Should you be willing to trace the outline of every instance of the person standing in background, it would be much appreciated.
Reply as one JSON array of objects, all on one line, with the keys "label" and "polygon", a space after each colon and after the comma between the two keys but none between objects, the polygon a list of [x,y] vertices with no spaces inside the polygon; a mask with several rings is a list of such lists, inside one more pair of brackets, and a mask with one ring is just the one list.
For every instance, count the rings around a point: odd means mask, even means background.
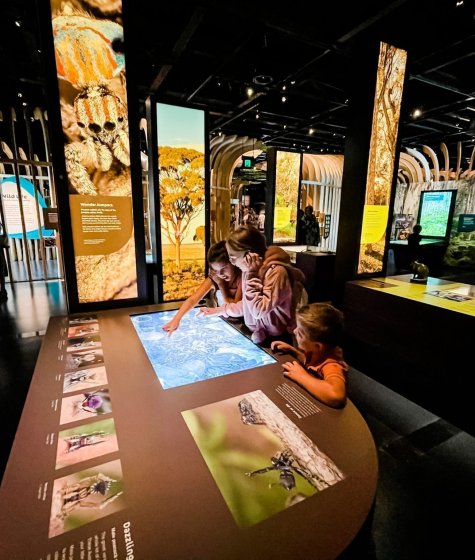
[{"label": "person standing in background", "polygon": [[414,261],[418,260],[420,251],[420,243],[422,238],[421,233],[423,227],[419,224],[414,225],[412,233],[409,234],[407,238],[408,252],[408,257],[409,265],[411,265]]},{"label": "person standing in background", "polygon": [[313,207],[310,205],[305,208],[304,214],[301,219],[302,223],[302,228],[305,238],[305,244],[312,246],[318,246],[320,243],[320,227],[316,217],[313,212]]}]

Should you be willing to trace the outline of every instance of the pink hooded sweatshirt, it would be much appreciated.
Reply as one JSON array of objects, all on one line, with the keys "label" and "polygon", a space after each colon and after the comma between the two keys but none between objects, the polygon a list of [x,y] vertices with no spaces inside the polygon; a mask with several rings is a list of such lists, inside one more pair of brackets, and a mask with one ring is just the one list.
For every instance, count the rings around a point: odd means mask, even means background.
[{"label": "pink hooded sweatshirt", "polygon": [[231,317],[244,317],[245,324],[252,332],[252,340],[256,343],[262,343],[267,337],[281,335],[287,330],[293,332],[295,325],[295,315],[296,303],[294,295],[303,287],[304,276],[302,272],[291,265],[289,256],[282,248],[275,246],[271,246],[266,251],[261,268],[256,272],[250,272],[246,271],[242,273],[242,286],[243,298],[240,302],[225,304],[224,309],[224,316]]}]

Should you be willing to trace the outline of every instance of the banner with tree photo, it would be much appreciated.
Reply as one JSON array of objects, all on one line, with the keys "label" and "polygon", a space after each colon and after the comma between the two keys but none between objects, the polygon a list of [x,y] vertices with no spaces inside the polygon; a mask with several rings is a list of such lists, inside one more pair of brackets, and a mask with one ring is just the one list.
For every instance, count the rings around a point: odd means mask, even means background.
[{"label": "banner with tree photo", "polygon": [[204,111],[157,103],[157,123],[160,211],[162,254],[163,294],[164,301],[168,301],[187,298],[203,281],[205,270],[206,243],[205,234],[205,126]]}]

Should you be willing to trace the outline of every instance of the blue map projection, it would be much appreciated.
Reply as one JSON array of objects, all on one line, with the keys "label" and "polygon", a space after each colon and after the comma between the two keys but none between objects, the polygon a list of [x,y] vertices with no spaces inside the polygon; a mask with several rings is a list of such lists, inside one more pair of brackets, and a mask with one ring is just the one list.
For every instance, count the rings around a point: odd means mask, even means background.
[{"label": "blue map projection", "polygon": [[274,358],[219,317],[215,316],[200,317],[194,315],[193,310],[183,317],[179,328],[169,336],[161,327],[175,315],[176,310],[130,316],[142,344],[164,389],[171,388],[237,372],[276,362]]}]

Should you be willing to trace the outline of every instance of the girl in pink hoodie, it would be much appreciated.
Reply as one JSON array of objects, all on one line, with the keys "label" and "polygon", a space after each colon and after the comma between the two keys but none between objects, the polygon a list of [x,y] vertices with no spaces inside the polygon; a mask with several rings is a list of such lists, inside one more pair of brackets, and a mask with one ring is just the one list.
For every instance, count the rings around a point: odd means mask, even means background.
[{"label": "girl in pink hoodie", "polygon": [[291,340],[291,334],[295,328],[295,316],[296,304],[303,290],[304,275],[301,271],[291,265],[289,256],[281,247],[273,246],[267,248],[265,238],[256,228],[249,226],[241,226],[231,233],[226,243],[230,262],[242,271],[242,300],[235,303],[229,303],[217,308],[203,308],[199,311],[205,315],[216,314],[228,317],[243,317],[246,325],[252,333],[252,341],[258,344],[269,343],[273,338],[285,336]]}]

